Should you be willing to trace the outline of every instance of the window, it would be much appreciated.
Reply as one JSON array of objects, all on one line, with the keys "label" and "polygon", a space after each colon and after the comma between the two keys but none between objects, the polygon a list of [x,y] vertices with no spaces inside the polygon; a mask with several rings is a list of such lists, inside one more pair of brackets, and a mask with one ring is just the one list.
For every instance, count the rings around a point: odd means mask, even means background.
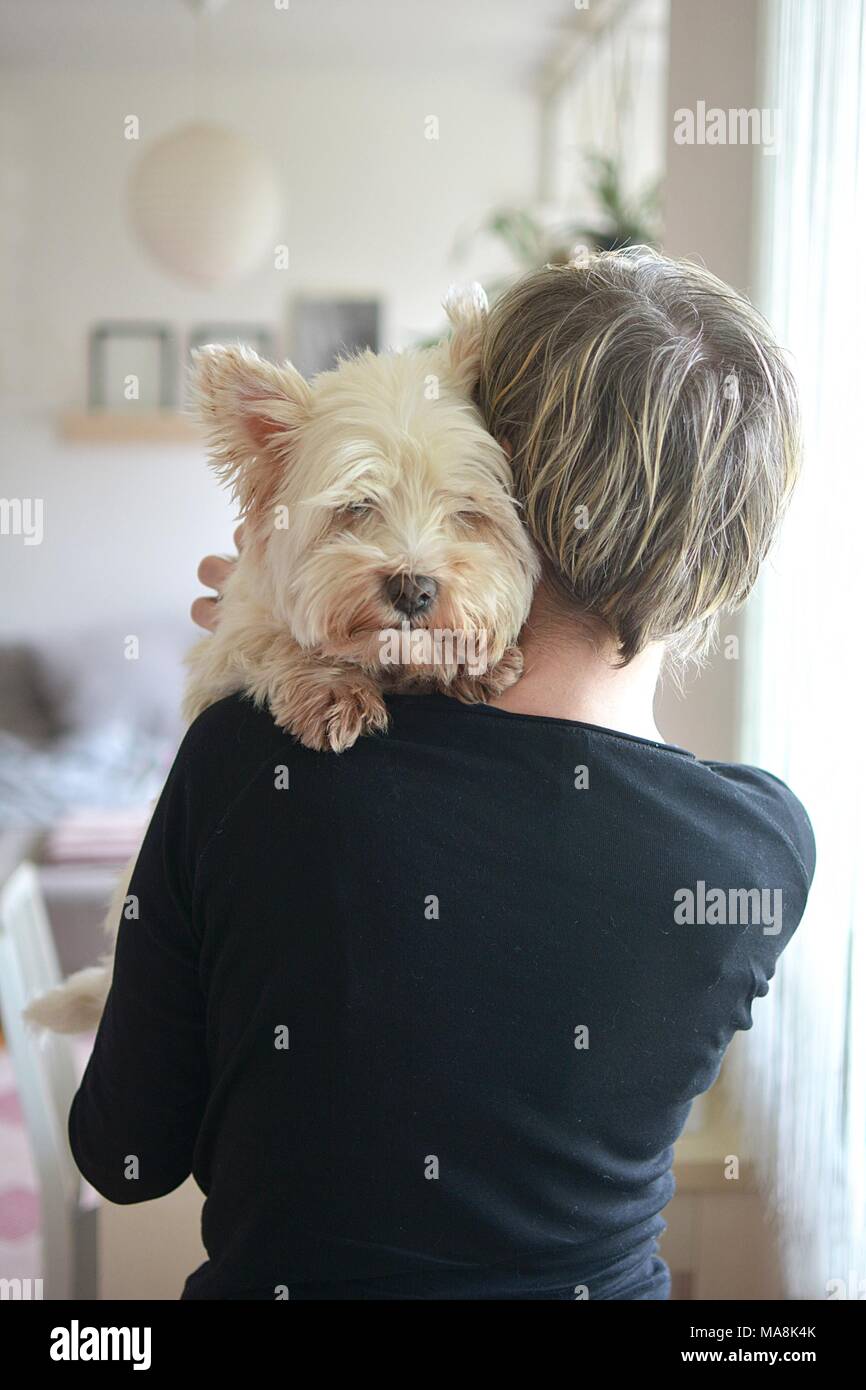
[{"label": "window", "polygon": [[810,904],[763,1009],[761,1025],[736,1048],[733,1060],[758,1154],[771,1156],[789,1297],[844,1296],[866,1297],[866,758],[864,673],[866,525],[866,452],[863,417],[866,379],[866,268],[861,242],[866,220],[866,3],[862,0],[770,0],[766,34],[766,106],[778,109],[778,153],[760,157],[762,262],[760,305],[790,351],[801,389],[805,428],[805,469],[780,546],[768,565],[747,620],[743,668],[745,711],[742,758],[779,774],[803,801],[812,818],[818,845],[818,865]]}]

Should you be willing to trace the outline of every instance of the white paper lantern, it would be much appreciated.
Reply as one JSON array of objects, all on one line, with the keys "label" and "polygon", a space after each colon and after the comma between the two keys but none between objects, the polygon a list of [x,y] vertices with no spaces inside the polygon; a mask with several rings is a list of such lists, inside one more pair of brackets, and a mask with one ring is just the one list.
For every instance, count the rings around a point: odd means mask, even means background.
[{"label": "white paper lantern", "polygon": [[198,122],[173,131],[146,150],[133,173],[130,188],[130,216],[138,235],[159,264],[184,280],[206,288],[237,278],[253,269],[272,244],[279,206],[278,182],[269,163],[247,140],[226,128]]}]

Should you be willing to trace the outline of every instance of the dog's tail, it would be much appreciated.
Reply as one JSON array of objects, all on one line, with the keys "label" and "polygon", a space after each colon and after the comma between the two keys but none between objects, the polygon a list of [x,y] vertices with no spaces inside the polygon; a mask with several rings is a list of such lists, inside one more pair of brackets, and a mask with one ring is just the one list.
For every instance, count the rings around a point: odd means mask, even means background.
[{"label": "dog's tail", "polygon": [[106,956],[95,966],[78,971],[61,985],[34,999],[22,1015],[33,1027],[61,1034],[89,1033],[97,1028],[111,984],[111,956]]}]

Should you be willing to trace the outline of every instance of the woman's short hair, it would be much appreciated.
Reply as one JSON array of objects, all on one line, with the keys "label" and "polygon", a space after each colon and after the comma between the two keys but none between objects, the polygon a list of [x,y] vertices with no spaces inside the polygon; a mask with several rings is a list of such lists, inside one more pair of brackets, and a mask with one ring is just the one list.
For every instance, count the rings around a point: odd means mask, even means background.
[{"label": "woman's short hair", "polygon": [[712,643],[718,616],[739,606],[748,596],[777,528],[799,468],[799,421],[795,382],[765,321],[748,302],[701,267],[640,247],[583,257],[524,276],[493,305],[485,337],[478,400],[490,432],[511,448],[515,490],[550,581],[576,613],[601,622],[615,637],[625,664],[651,642],[663,639],[674,657],[702,656]]}]

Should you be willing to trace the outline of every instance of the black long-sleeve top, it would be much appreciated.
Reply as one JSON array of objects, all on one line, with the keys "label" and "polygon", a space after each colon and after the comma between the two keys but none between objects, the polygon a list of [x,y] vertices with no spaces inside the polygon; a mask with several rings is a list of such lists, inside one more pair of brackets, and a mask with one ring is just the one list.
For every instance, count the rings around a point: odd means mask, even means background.
[{"label": "black long-sleeve top", "polygon": [[735,1030],[750,1027],[752,1001],[765,994],[779,955],[799,923],[815,864],[814,839],[804,809],[781,781],[753,768],[702,762],[683,750],[579,723],[466,706],[444,696],[392,697],[392,729],[338,756],[307,751],[242,697],[225,699],[198,718],[183,742],[151,821],[130,886],[132,906],[121,921],[111,993],[68,1125],[73,1152],[84,1177],[114,1203],[144,1201],[170,1192],[192,1172],[205,1195],[202,1235],[209,1259],[186,1280],[184,1299],[379,1298],[659,1299],[668,1296],[668,1273],[655,1251],[672,1188],[672,1149],[695,1097],[711,1086]]}]

